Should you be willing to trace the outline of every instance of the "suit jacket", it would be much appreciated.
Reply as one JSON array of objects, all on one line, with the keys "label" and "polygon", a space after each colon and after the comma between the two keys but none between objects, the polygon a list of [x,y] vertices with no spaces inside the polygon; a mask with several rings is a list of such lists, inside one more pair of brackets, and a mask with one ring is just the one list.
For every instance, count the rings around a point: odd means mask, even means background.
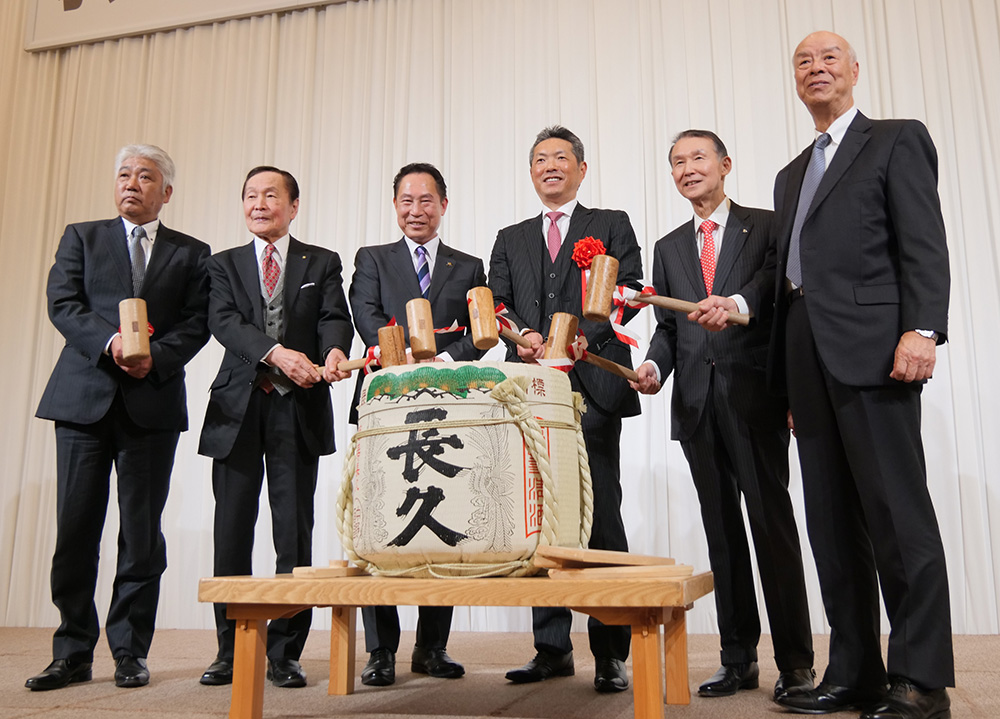
[{"label": "suit jacket", "polygon": [[[906,330],[921,329],[938,331],[938,343],[946,340],[950,276],[944,226],[937,191],[937,160],[935,148],[924,125],[916,120],[870,120],[859,112],[851,123],[818,188],[803,225],[800,250],[804,293],[819,355],[833,376],[850,386],[882,386],[896,383],[890,377],[897,341]],[[811,152],[812,145],[777,174],[774,192],[775,211],[780,225],[777,250],[776,319],[772,340],[770,378],[775,388],[783,388],[784,366],[785,267],[799,193]]]},{"label": "suit jacket", "polygon": [[[208,263],[211,282],[209,328],[226,350],[217,378],[213,381],[198,453],[223,460],[229,455],[243,420],[257,373],[267,369],[260,360],[275,343],[264,331],[264,308],[254,244],[254,242],[214,255]],[[354,335],[342,285],[342,265],[338,254],[327,249],[302,243],[291,236],[284,267],[283,332],[281,343],[284,347],[302,352],[317,364],[322,364],[328,351],[335,347],[347,353]],[[335,452],[333,420],[329,386],[321,382],[308,389],[294,386],[292,390],[302,439],[309,451],[318,456]]]},{"label": "suit jacket", "polygon": [[[355,260],[355,269],[349,292],[350,305],[357,330],[366,347],[376,346],[378,329],[386,325],[393,317],[408,332],[405,305],[411,299],[421,296],[419,283],[405,238],[393,243],[359,248]],[[460,326],[469,327],[469,315],[466,294],[472,287],[487,286],[482,260],[439,243],[430,289],[429,298],[435,328],[448,327],[457,319]],[[480,359],[484,353],[474,347],[470,329],[463,332],[442,333],[435,336],[438,352],[445,351],[456,361],[470,361]],[[354,403],[352,407],[350,421],[357,423],[356,410],[364,377],[363,371],[358,377]]]},{"label": "suit jacket", "polygon": [[[709,332],[675,312],[655,307],[657,323],[646,358],[658,364],[663,382],[673,371],[672,414],[672,439],[687,441],[695,432],[707,402],[711,385],[743,420],[756,426],[785,427],[787,403],[769,394],[766,384],[766,364],[773,311],[774,257],[773,212],[742,207],[731,201],[729,219],[723,236],[712,293],[724,296],[741,294],[754,312],[748,327],[733,326],[721,333]],[[696,229],[693,221],[688,221],[659,240],[654,249],[653,284],[658,294],[694,302],[704,299],[706,293],[696,243]]]},{"label": "suit jacket", "polygon": [[188,428],[184,366],[207,341],[208,276],[205,267],[210,254],[209,245],[160,225],[139,294],[147,303],[148,319],[154,330],[150,343],[153,368],[143,380],[129,377],[104,352],[106,344],[119,328],[119,301],[133,297],[131,265],[123,219],[118,218],[67,225],[59,244],[47,287],[49,317],[66,341],[35,413],[40,418],[84,424],[94,423],[106,414],[119,391],[128,414],[137,425],[146,429],[183,431]]},{"label": "suit jacket", "polygon": [[[638,288],[642,272],[640,249],[627,214],[618,210],[591,209],[578,204],[572,215],[569,228],[554,265],[550,263],[542,233],[542,214],[499,231],[490,259],[490,286],[496,302],[505,304],[513,321],[521,328],[532,328],[547,337],[552,318],[542,311],[546,301],[543,295],[547,272],[554,274],[559,290],[552,299],[561,311],[575,314],[579,319],[579,327],[588,339],[589,351],[626,366],[631,366],[630,348],[616,337],[609,322],[593,322],[582,318],[582,294],[581,271],[571,258],[575,242],[587,236],[602,240],[608,254],[620,262],[617,285],[629,284]],[[638,397],[625,380],[585,362],[579,362],[569,374],[574,388],[606,414],[633,416],[640,412]],[[508,344],[508,361],[517,361],[516,347]],[[638,311],[629,309],[625,318],[627,322]]]}]

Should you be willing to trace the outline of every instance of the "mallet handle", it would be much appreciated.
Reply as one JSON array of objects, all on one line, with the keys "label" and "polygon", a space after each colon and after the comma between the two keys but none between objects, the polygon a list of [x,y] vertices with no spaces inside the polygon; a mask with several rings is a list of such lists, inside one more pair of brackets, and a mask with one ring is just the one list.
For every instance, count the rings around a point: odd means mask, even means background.
[{"label": "mallet handle", "polygon": [[634,370],[612,361],[588,352],[584,359],[589,363],[611,373],[619,376],[627,380],[636,381],[638,380],[637,374]]},{"label": "mallet handle", "polygon": [[521,335],[506,327],[502,327],[500,330],[500,335],[509,340],[522,347],[527,349],[531,347],[531,342]]},{"label": "mallet handle", "polygon": [[[634,300],[645,303],[684,313],[689,313],[697,310],[699,306],[695,303],[664,296],[652,295],[640,295]],[[737,312],[729,312],[728,319],[729,323],[745,326],[749,324],[749,315]]]}]

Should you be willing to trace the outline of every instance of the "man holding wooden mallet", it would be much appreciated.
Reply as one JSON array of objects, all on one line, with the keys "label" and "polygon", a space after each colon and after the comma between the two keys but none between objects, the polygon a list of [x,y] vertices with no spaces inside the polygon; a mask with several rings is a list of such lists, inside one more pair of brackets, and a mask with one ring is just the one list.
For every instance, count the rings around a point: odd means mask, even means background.
[{"label": "man holding wooden mallet", "polygon": [[[721,669],[699,687],[699,696],[718,697],[758,687],[757,645],[761,630],[753,573],[741,507],[742,494],[749,519],[779,673],[773,695],[800,693],[813,688],[813,652],[798,533],[789,496],[787,405],[767,392],[765,362],[772,318],[774,271],[767,254],[773,250],[772,211],[741,207],[725,196],[724,182],[733,165],[719,136],[708,130],[686,130],[676,137],[669,153],[673,179],[680,194],[690,202],[695,216],[655,243],[652,281],[658,294],[703,304],[686,318],[672,310],[656,308],[657,323],[644,364],[637,368],[637,390],[655,395],[672,371],[672,438],[681,441],[699,497],[713,575],[721,644]],[[726,310],[752,313],[749,325],[710,333],[694,320],[725,322]]]}]

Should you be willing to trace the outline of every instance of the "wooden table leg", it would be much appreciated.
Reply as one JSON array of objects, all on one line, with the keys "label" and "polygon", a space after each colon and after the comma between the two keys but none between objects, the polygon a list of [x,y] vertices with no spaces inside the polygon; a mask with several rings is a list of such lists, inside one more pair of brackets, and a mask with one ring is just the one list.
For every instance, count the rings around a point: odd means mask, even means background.
[{"label": "wooden table leg", "polygon": [[230,719],[262,719],[264,687],[266,671],[266,619],[236,619],[232,692],[231,697]]},{"label": "wooden table leg", "polygon": [[354,692],[357,607],[334,607],[332,610],[331,642],[330,655],[330,675],[328,689],[328,695],[348,695]]},{"label": "wooden table leg", "polygon": [[666,704],[686,705],[690,704],[690,695],[686,625],[686,610],[682,606],[664,609],[664,642],[666,697]]},{"label": "wooden table leg", "polygon": [[660,660],[659,633],[659,618],[655,612],[650,612],[642,622],[633,622],[631,626],[632,642],[634,713],[635,719],[662,719],[664,698]]}]

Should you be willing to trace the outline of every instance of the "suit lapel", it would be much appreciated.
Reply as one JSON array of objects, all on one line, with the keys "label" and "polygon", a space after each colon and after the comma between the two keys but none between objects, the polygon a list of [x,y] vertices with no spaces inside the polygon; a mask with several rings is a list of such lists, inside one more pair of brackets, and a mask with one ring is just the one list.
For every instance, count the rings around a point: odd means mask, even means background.
[{"label": "suit lapel", "polygon": [[444,284],[448,281],[455,265],[454,253],[452,249],[443,243],[439,242],[434,269],[431,280],[429,295],[429,301],[433,304],[440,294]]},{"label": "suit lapel", "polygon": [[288,256],[285,263],[285,275],[283,305],[287,309],[293,307],[299,291],[309,263],[309,254],[305,245],[290,236],[289,241]]},{"label": "suit lapel", "polygon": [[[696,232],[693,219],[683,226],[683,236],[681,241],[673,243],[677,256],[678,262],[687,276],[698,297],[704,292],[704,281],[701,270],[697,249]],[[658,292],[664,288],[656,288]]]},{"label": "suit lapel", "polygon": [[163,268],[167,267],[173,255],[177,249],[177,245],[174,240],[174,232],[168,229],[161,223],[157,232],[150,259],[147,266],[140,294],[143,298],[150,296],[162,272]]},{"label": "suit lapel", "polygon": [[[571,217],[569,228],[557,256],[555,265],[563,288],[569,283],[580,287],[580,272],[576,264],[572,259],[575,244],[581,239],[585,237],[592,220],[592,211],[578,203]],[[606,238],[595,238],[600,240],[606,245]]]},{"label": "suit lapel", "polygon": [[733,268],[737,259],[742,251],[749,233],[752,229],[752,223],[740,207],[731,201],[729,215],[717,264],[713,288],[714,294],[721,294],[717,290],[725,286],[725,282]]},{"label": "suit lapel", "polygon": [[798,199],[812,150],[811,144],[792,162],[789,168],[787,184],[785,188],[784,205],[787,210],[783,213],[784,219],[778,241],[779,264],[783,265],[787,257],[790,238],[798,203]]},{"label": "suit lapel", "polygon": [[536,314],[533,319],[530,315],[526,316],[527,308],[522,308],[521,319],[528,323],[537,325],[540,314],[538,307],[542,297],[542,274],[550,262],[542,238],[542,214],[539,215],[523,224],[520,238],[513,248],[509,248],[518,256],[509,258],[510,262],[526,269],[523,276],[526,283],[526,289],[522,295],[533,299],[535,306],[533,310]]},{"label": "suit lapel", "polygon": [[829,166],[824,174],[805,219],[807,221],[856,159],[870,138],[871,121],[859,112],[851,123]]},{"label": "suit lapel", "polygon": [[123,221],[120,217],[110,221],[106,226],[104,242],[116,268],[120,279],[128,297],[133,297],[132,272],[131,263],[128,251],[127,238]]},{"label": "suit lapel", "polygon": [[[390,248],[390,259],[389,266],[397,279],[404,295],[410,298],[421,297],[422,295],[411,255],[406,240],[402,238]],[[402,322],[404,318],[397,318],[397,322]],[[432,279],[432,293],[433,291],[433,277]]]},{"label": "suit lapel", "polygon": [[255,326],[259,329],[264,329],[264,323],[260,277],[258,271],[257,259],[255,251],[255,244],[252,240],[248,245],[239,248],[234,254],[234,262],[236,271],[242,283],[247,296],[253,309],[253,319]]}]

